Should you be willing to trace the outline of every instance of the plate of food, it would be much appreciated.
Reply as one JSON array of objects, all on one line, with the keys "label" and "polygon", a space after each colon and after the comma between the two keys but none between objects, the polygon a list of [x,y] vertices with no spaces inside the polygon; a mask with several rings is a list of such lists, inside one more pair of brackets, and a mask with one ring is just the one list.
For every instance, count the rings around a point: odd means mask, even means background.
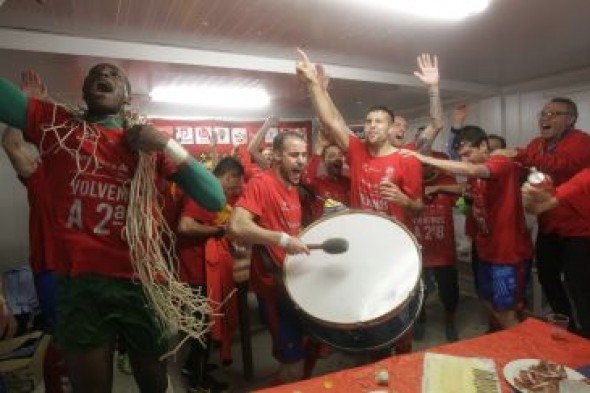
[{"label": "plate of food", "polygon": [[554,362],[538,359],[519,359],[510,362],[504,366],[503,373],[505,378],[514,388],[523,393],[535,392],[558,393],[561,380],[568,380],[581,381],[586,380],[584,376],[578,372],[570,368]]}]

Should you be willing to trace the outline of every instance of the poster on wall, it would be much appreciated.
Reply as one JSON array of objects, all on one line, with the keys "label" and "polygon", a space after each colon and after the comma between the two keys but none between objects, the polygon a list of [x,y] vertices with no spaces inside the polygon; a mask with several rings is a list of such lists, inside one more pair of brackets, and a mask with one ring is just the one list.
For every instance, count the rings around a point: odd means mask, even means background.
[{"label": "poster on wall", "polygon": [[227,144],[225,145],[231,144],[230,134],[229,129],[228,127],[214,127],[213,132],[216,135],[217,139],[217,143],[218,145]]},{"label": "poster on wall", "polygon": [[[202,120],[196,121],[160,119],[150,119],[152,124],[178,141],[195,157],[209,156],[211,152],[210,139],[213,132],[217,137],[217,150],[220,155],[230,154],[235,145],[248,145],[264,121],[257,121],[231,122],[215,120]],[[278,127],[272,128],[268,131],[264,141],[264,147],[272,146],[272,140],[279,132],[294,131],[301,133],[309,144],[312,125],[311,121],[287,121],[279,123]]]},{"label": "poster on wall", "polygon": [[195,143],[195,142],[193,134],[193,128],[191,127],[174,127],[175,133],[174,137],[179,143],[184,145],[187,144],[191,145]]},{"label": "poster on wall", "polygon": [[231,136],[232,144],[237,145],[242,145],[248,143],[248,140],[247,129],[243,127],[235,127],[231,128]]},{"label": "poster on wall", "polygon": [[210,141],[211,127],[196,127],[195,130],[195,144],[200,145],[205,145],[209,146],[210,145]]}]

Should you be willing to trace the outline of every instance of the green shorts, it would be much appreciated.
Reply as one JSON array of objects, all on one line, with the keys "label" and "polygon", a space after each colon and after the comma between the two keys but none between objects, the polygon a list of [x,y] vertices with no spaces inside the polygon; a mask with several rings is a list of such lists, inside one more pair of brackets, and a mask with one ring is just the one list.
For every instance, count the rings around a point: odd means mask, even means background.
[{"label": "green shorts", "polygon": [[138,355],[157,356],[165,354],[168,349],[168,337],[153,311],[149,306],[141,285],[127,280],[91,275],[72,277],[60,277],[58,283],[56,342],[65,352],[76,353],[82,352],[111,343],[119,336],[124,340],[129,351]]}]

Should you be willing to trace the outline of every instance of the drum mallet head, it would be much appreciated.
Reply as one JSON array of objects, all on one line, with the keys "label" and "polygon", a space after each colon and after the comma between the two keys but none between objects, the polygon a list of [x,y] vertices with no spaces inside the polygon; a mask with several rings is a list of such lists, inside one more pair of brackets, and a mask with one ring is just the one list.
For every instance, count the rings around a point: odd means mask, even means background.
[{"label": "drum mallet head", "polygon": [[312,250],[315,249],[320,249],[329,254],[338,254],[343,253],[347,251],[349,247],[349,243],[347,239],[341,238],[332,238],[326,240],[320,244],[307,244],[308,249]]}]

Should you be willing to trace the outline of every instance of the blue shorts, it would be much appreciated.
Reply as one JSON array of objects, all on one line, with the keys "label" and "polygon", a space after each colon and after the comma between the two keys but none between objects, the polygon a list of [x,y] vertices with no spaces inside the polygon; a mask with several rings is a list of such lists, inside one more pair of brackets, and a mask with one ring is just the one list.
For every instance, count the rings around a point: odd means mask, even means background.
[{"label": "blue shorts", "polygon": [[273,347],[273,355],[280,363],[291,363],[299,361],[304,358],[304,329],[301,321],[293,305],[286,299],[268,302],[258,296],[259,307],[265,318],[272,337]]},{"label": "blue shorts", "polygon": [[526,288],[532,263],[530,259],[521,264],[514,265],[490,263],[479,259],[476,275],[476,279],[479,297],[486,301],[490,302],[496,311],[511,311],[509,310],[521,311],[524,309]]},{"label": "blue shorts", "polygon": [[57,279],[53,271],[46,271],[34,275],[34,279],[38,300],[41,308],[43,329],[46,333],[53,334],[55,331],[57,315]]}]

